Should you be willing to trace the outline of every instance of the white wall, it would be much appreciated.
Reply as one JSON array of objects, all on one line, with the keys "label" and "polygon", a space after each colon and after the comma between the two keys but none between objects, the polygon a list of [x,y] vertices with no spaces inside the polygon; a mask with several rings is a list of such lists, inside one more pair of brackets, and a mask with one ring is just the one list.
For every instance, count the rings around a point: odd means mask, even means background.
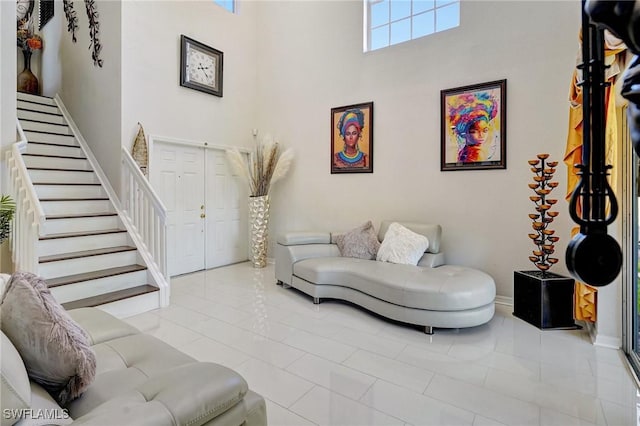
[{"label": "white wall", "polygon": [[[240,1],[238,14],[232,14],[210,1],[129,1],[123,3],[122,12],[122,144],[131,149],[137,129],[137,121],[143,124],[147,136],[152,135],[206,142],[222,145],[249,145],[251,141],[251,129],[255,127],[257,119],[256,30],[255,3]],[[222,98],[180,86],[180,34],[185,35],[224,52],[223,91]]]},{"label": "white wall", "polygon": [[[61,81],[59,92],[73,119],[95,155],[114,188],[119,188],[120,176],[121,86],[121,2],[117,1],[102,0],[96,2],[100,26],[99,39],[102,45],[100,57],[104,60],[102,69],[94,65],[89,48],[89,37],[88,20],[84,1],[73,1],[78,19],[77,43],[72,43],[71,36],[66,31],[66,20],[63,29],[59,31],[59,60]],[[58,77],[57,70],[52,80],[48,81],[47,90],[55,91]],[[56,9],[56,20],[64,20],[64,15],[59,5]]]},{"label": "white wall", "polygon": [[[297,153],[293,171],[273,190],[271,233],[304,229],[348,230],[371,218],[377,225],[384,218],[433,222],[443,224],[443,246],[448,262],[483,269],[496,279],[498,296],[513,296],[513,271],[533,268],[527,257],[533,248],[528,236],[533,205],[529,200],[531,175],[527,160],[544,151],[561,162],[566,144],[568,111],[567,96],[578,44],[577,36],[580,25],[580,6],[578,2],[462,2],[461,27],[378,51],[362,53],[362,1],[261,2],[258,47],[259,90],[258,105],[261,131],[270,130]],[[440,89],[507,78],[507,170],[440,172]],[[368,101],[374,101],[374,174],[330,174],[330,108]],[[564,196],[566,189],[566,169],[562,164],[555,178],[561,183],[553,195],[560,199],[557,206],[561,213],[554,225],[562,239],[556,248],[561,263],[553,270],[565,274],[564,255],[571,225]]]}]

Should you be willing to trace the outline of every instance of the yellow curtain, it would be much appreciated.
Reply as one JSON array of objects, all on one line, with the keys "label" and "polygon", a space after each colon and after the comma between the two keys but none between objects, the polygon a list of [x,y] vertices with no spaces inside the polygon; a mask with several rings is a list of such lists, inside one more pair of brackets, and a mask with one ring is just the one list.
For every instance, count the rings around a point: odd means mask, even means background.
[{"label": "yellow curtain", "polygon": [[[605,63],[610,66],[606,71],[606,80],[612,84],[606,89],[605,95],[606,109],[605,124],[606,164],[613,165],[615,171],[617,163],[618,127],[615,110],[616,106],[616,92],[613,88],[618,76],[624,68],[626,57],[626,46],[618,39],[606,31],[605,36]],[[582,102],[582,88],[576,84],[582,79],[579,70],[574,70],[569,95],[570,106],[568,135],[564,161],[567,166],[567,193],[565,197],[568,201],[579,180],[574,165],[582,163],[582,138],[583,134],[582,123],[583,119]],[[584,283],[576,282],[574,310],[575,319],[595,322],[597,318],[597,289]],[[617,179],[614,172],[609,178],[609,183],[613,189],[617,189]],[[572,237],[579,232],[579,227],[575,226],[570,233]],[[580,205],[578,205],[578,213],[580,213]]]}]

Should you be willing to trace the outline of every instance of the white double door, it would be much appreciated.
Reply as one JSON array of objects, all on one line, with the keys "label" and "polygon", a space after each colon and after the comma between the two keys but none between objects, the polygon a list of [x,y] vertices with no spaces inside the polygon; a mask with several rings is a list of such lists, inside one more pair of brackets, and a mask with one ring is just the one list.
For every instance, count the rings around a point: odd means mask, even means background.
[{"label": "white double door", "polygon": [[154,141],[150,168],[150,182],[167,209],[167,223],[168,267],[169,275],[173,276],[243,261],[248,258],[247,243],[247,195],[237,176],[233,176],[228,166],[224,150],[168,142]]}]

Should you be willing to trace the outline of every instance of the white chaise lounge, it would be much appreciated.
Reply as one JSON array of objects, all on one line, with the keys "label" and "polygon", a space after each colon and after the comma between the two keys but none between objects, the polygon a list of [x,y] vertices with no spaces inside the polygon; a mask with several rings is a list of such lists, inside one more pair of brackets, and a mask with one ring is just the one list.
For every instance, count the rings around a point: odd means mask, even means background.
[{"label": "white chaise lounge", "polygon": [[[440,252],[441,230],[440,225],[400,222],[404,227],[429,238],[429,247],[416,266],[342,257],[332,234],[328,232],[292,232],[281,235],[277,238],[275,272],[278,283],[286,287],[293,287],[311,296],[316,304],[324,298],[339,299],[351,302],[383,316],[402,322],[422,326],[426,334],[433,334],[433,328],[459,328],[477,326],[487,322],[494,316],[495,283],[492,277],[481,271],[467,267],[444,264],[444,255]],[[391,221],[382,221],[377,238],[382,241]]]}]

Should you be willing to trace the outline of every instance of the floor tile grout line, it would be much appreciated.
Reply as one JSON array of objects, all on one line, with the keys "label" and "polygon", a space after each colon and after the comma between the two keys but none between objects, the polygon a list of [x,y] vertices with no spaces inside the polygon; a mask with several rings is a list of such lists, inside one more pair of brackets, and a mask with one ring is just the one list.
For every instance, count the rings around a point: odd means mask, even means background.
[{"label": "floor tile grout line", "polygon": [[281,408],[289,412],[290,413],[302,418],[310,422],[312,424],[317,425],[319,424],[298,413],[290,410],[290,409],[268,398],[264,398],[267,399],[273,404],[277,405]]}]

